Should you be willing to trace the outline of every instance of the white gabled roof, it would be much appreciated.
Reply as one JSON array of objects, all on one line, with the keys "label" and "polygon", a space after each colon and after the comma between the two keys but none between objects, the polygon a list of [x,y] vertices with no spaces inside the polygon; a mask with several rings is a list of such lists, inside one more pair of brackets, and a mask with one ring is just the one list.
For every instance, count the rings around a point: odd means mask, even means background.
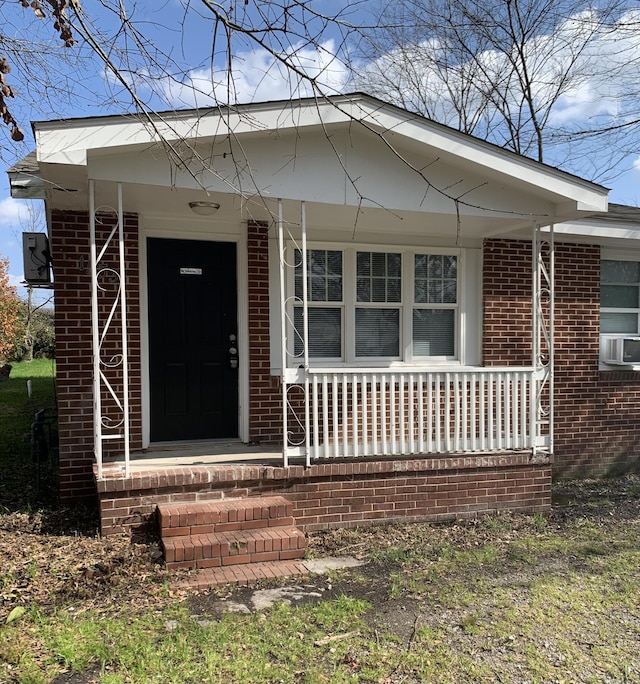
[{"label": "white gabled roof", "polygon": [[459,159],[490,172],[514,178],[532,187],[543,189],[575,201],[578,209],[586,211],[606,211],[606,189],[575,176],[537,162],[363,94],[334,96],[323,100],[309,99],[263,103],[196,110],[170,111],[146,117],[142,115],[124,115],[35,122],[38,162],[78,165],[86,165],[88,151],[143,147],[160,141],[203,140],[222,136],[271,135],[313,127],[330,128],[355,122],[375,132],[384,140],[401,137],[423,145],[449,159]]},{"label": "white gabled roof", "polygon": [[[302,200],[332,206],[337,217],[340,206],[368,210],[368,221],[375,223],[374,211],[408,212],[414,223],[419,215],[429,215],[448,234],[455,228],[456,216],[464,215],[467,231],[477,237],[523,230],[532,223],[557,223],[607,211],[608,189],[529,159],[361,93],[318,99],[314,98],[142,115],[122,115],[35,122],[33,126],[37,147],[37,159],[43,180],[62,188],[78,188],[78,192],[63,205],[59,196],[55,201],[63,208],[72,208],[71,202],[80,202],[83,195],[82,178],[126,182],[140,201],[131,210],[140,211],[150,204],[146,188],[165,186],[192,191],[260,196],[261,200]],[[203,184],[198,185],[193,169],[181,169],[176,160],[212,158],[216,157]],[[246,154],[243,166],[219,153],[226,145]],[[405,227],[411,222],[399,217]]]}]

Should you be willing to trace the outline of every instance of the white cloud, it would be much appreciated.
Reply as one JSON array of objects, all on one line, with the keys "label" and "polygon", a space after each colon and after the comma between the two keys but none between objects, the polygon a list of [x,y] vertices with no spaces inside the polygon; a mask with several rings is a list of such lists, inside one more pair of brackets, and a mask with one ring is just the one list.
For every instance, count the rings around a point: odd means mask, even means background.
[{"label": "white cloud", "polygon": [[10,274],[9,275],[9,286],[19,288],[21,288],[24,281],[24,277],[22,276],[18,276]]},{"label": "white cloud", "polygon": [[18,227],[29,222],[32,212],[28,204],[25,200],[17,200],[10,197],[6,197],[0,201],[0,226],[9,226]]},{"label": "white cloud", "polygon": [[285,60],[295,68],[289,68],[266,51],[244,51],[233,57],[230,69],[194,70],[181,82],[164,77],[158,83],[167,99],[177,106],[193,107],[275,100],[308,96],[314,93],[310,80],[314,79],[324,93],[343,93],[350,76],[346,66],[335,54],[335,46],[332,39],[313,47],[293,46]]},{"label": "white cloud", "polygon": [[[640,32],[637,28],[640,23],[640,10],[626,12],[614,25],[601,27],[596,10],[587,10],[561,22],[552,34],[538,34],[524,46],[532,85],[533,98],[543,117],[549,111],[548,123],[556,127],[596,119],[620,120],[629,108],[637,108],[637,95],[640,90]],[[514,86],[507,55],[490,49],[477,54],[474,62],[456,60],[455,44],[450,47],[433,39],[419,44],[400,46],[374,61],[360,65],[359,76],[364,88],[373,85],[380,95],[424,112],[429,116],[455,126],[460,113],[458,107],[464,101],[466,118],[485,106],[485,118],[490,121],[495,113],[487,102],[487,93],[500,92],[515,119],[522,104],[522,97]]]}]

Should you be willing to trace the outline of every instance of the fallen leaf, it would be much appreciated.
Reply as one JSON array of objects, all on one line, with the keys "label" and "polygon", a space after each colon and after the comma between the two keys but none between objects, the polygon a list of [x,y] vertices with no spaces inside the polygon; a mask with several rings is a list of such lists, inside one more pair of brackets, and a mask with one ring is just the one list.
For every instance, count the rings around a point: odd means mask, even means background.
[{"label": "fallen leaf", "polygon": [[27,610],[22,606],[18,606],[11,610],[6,619],[6,623],[8,624],[20,618]]}]

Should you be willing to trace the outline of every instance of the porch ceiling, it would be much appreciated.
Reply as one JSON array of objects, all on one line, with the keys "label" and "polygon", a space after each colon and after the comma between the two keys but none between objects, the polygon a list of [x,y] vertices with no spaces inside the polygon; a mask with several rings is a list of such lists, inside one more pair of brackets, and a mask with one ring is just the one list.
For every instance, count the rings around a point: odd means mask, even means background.
[{"label": "porch ceiling", "polygon": [[[460,207],[459,215],[440,204],[435,212],[423,207],[422,211],[306,201],[308,235],[311,240],[340,240],[356,238],[387,241],[393,236],[394,241],[427,239],[444,244],[474,242],[496,235],[530,237],[533,222],[549,223],[549,215],[520,215],[516,213],[477,212],[473,215],[466,207]],[[273,222],[278,217],[278,201],[274,198],[257,195],[242,197],[234,193],[206,192],[200,189],[158,186],[139,183],[126,183],[123,187],[123,202],[125,211],[135,213],[151,221],[158,219],[176,221],[176,230],[194,224],[236,225],[241,221],[251,220]],[[53,165],[44,165],[48,203],[51,208],[66,210],[88,211],[88,184],[85,167]],[[96,182],[96,206],[116,206],[116,183],[111,181]],[[284,200],[284,218],[294,235],[300,222],[300,200]],[[189,208],[189,202],[203,200],[220,203],[220,208],[214,216],[205,218],[194,215]]]}]

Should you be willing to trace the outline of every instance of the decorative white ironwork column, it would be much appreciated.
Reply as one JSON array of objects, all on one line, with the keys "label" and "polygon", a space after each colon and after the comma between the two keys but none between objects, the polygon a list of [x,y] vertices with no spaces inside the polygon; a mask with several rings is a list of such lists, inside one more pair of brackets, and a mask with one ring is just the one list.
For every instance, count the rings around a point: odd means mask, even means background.
[{"label": "decorative white ironwork column", "polygon": [[[532,424],[535,428],[533,439],[533,453],[553,453],[554,348],[554,323],[555,315],[554,292],[555,273],[554,228],[552,223],[544,233],[540,225],[536,224],[533,231],[532,268],[532,309],[533,331],[532,364],[535,370],[536,380],[533,384],[535,395],[531,401]],[[546,425],[546,440],[544,440],[544,429]]]},{"label": "decorative white ironwork column", "polygon": [[102,477],[104,443],[111,440],[123,440],[125,476],[129,476],[130,435],[129,430],[129,396],[127,324],[126,306],[124,226],[122,185],[117,183],[117,208],[95,205],[95,184],[92,179],[89,183],[89,215],[91,271],[91,311],[93,358],[93,401],[94,447],[98,478]]},{"label": "decorative white ironwork column", "polygon": [[[298,241],[287,228],[287,241],[293,245],[288,258],[285,240],[285,223],[283,215],[283,202],[278,200],[278,234],[280,278],[280,305],[282,352],[281,357],[282,418],[283,432],[283,459],[286,467],[291,453],[300,454],[301,449],[305,457],[306,464],[310,466],[310,390],[308,349],[307,244],[306,211],[305,203],[301,201],[301,237]],[[292,271],[294,276],[291,280],[295,283],[295,269],[300,266],[302,273],[302,297],[296,296],[295,287],[291,295],[287,295],[287,274]],[[302,307],[302,335],[295,325],[295,306]],[[300,344],[302,350],[296,353],[296,341]],[[291,359],[297,361],[293,365]]]}]

